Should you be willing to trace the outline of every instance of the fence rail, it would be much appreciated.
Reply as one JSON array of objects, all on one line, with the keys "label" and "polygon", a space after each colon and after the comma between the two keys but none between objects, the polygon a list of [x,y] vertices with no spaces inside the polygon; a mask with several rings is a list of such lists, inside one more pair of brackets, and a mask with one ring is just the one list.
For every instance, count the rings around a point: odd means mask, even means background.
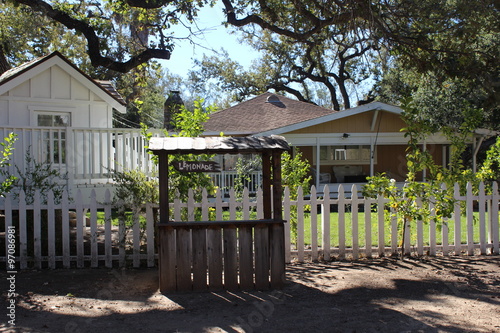
[{"label": "fence rail", "polygon": [[[134,267],[156,265],[155,229],[159,206],[147,203],[140,211],[119,213],[123,205],[113,204],[109,191],[103,202],[98,202],[94,194],[84,199],[79,191],[71,202],[66,193],[58,201],[51,192],[44,194],[37,192],[31,205],[26,204],[25,193],[0,199],[0,210],[3,214],[0,224],[0,262],[7,262],[10,254],[16,259],[20,268],[93,267],[104,266],[108,267],[130,265]],[[330,197],[328,186],[322,189],[323,196],[318,196],[314,187],[306,198],[299,187],[297,200],[290,200],[289,189],[284,190],[283,208],[285,224],[285,261],[323,260],[383,256],[397,253],[402,236],[398,223],[385,209],[386,202],[385,198],[372,199],[364,198],[358,195],[360,189],[354,185],[349,190],[351,196],[345,196],[343,186],[338,187],[338,196]],[[419,221],[405,229],[405,251],[418,255],[435,255],[440,251],[443,255],[462,254],[499,254],[499,206],[500,198],[496,182],[491,195],[486,193],[482,185],[477,196],[473,193],[469,185],[464,196],[459,195],[459,188],[455,185],[455,196],[457,200],[453,217],[440,223],[424,223]],[[228,199],[220,192],[210,199],[205,193],[201,202],[195,202],[192,190],[186,203],[177,199],[170,205],[175,221],[212,220],[216,221],[262,219],[262,191],[250,196],[248,189],[238,196],[231,188]]]}]

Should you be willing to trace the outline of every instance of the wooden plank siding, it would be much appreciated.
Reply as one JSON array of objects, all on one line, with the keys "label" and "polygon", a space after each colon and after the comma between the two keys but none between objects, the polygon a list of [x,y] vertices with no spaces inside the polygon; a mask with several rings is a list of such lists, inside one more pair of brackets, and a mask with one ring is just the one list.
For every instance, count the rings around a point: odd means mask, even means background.
[{"label": "wooden plank siding", "polygon": [[368,133],[377,131],[382,132],[400,132],[400,129],[406,127],[406,125],[399,115],[383,111],[379,111],[378,118],[373,131],[371,129],[373,117],[375,111],[371,111],[327,122],[290,132],[286,134],[296,134],[339,133]]}]

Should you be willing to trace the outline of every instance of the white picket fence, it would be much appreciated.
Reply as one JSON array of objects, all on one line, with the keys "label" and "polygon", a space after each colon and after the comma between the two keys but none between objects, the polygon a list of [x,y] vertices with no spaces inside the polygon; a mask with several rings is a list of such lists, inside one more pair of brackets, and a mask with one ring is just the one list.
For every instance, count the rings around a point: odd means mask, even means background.
[{"label": "white picket fence", "polygon": [[[33,205],[27,205],[22,191],[16,199],[11,196],[0,199],[0,209],[3,213],[3,220],[0,224],[0,261],[7,262],[14,258],[21,269],[32,267],[37,268],[119,266],[154,266],[157,258],[155,243],[155,217],[159,209],[156,205],[148,204],[138,214],[130,214],[130,219],[118,218],[113,214],[122,206],[113,204],[108,191],[104,202],[97,202],[94,192],[90,198],[83,198],[80,191],[72,200],[65,194],[57,204],[51,192],[44,196],[37,192]],[[285,224],[286,261],[324,260],[381,256],[397,253],[401,236],[396,219],[390,217],[385,208],[385,198],[369,199],[360,196],[359,189],[354,185],[346,191],[341,185],[336,195],[330,195],[327,185],[319,195],[313,186],[309,196],[304,197],[300,187],[298,200],[289,200],[289,189],[285,189],[283,204],[284,219],[290,221],[292,215],[296,215],[297,235],[292,235],[290,222]],[[486,254],[499,254],[499,197],[497,184],[493,184],[493,194],[487,195],[482,184],[478,195],[473,195],[472,186],[468,186],[466,196],[460,196],[458,184],[455,188],[456,203],[454,217],[440,225],[431,222],[427,226],[420,222],[406,229],[405,250],[417,255]],[[195,202],[192,191],[184,204],[178,198],[171,204],[174,220],[226,220],[262,218],[262,192],[258,190],[256,196],[250,196],[247,189],[238,197],[232,189],[228,198],[223,198],[221,192],[210,198],[205,191],[201,202]],[[466,202],[463,210],[460,202]]]}]

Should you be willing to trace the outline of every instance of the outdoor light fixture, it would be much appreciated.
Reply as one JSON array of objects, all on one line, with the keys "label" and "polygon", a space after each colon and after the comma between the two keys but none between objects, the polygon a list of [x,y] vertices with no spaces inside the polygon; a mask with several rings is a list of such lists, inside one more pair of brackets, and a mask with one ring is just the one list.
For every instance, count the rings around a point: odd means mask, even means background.
[{"label": "outdoor light fixture", "polygon": [[351,134],[345,133],[342,135],[342,139],[347,139],[350,135]]}]

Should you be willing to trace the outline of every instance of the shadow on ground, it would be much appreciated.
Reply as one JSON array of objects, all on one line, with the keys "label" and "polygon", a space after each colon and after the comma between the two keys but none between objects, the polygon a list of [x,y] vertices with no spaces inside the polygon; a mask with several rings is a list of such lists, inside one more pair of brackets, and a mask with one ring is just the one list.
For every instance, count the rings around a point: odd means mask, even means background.
[{"label": "shadow on ground", "polygon": [[[466,328],[451,319],[449,313],[441,311],[438,302],[449,298],[463,302],[472,300],[478,304],[499,307],[500,269],[492,272],[485,268],[498,267],[499,256],[478,259],[462,258],[438,258],[402,261],[387,259],[288,265],[287,270],[288,282],[284,290],[242,292],[202,292],[161,295],[157,290],[157,270],[119,270],[97,269],[26,271],[17,274],[16,289],[19,294],[14,332],[256,332],[487,332],[488,330],[472,324]],[[7,286],[2,288],[2,309],[7,307]],[[411,304],[421,304],[412,312],[407,310]],[[2,287],[7,274],[1,273]]]}]

